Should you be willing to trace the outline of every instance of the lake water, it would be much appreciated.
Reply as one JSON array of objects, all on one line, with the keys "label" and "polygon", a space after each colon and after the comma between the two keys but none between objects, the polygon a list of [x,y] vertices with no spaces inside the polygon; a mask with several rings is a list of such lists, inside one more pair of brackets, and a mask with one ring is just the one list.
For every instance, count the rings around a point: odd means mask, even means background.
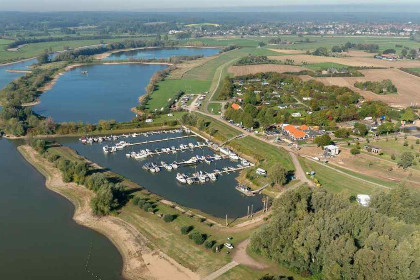
[{"label": "lake water", "polygon": [[[45,188],[45,178],[23,159],[12,142],[0,138],[0,232],[0,279],[26,280],[31,279],[89,280],[94,279],[122,280],[120,274],[122,270],[122,257],[110,241],[100,234],[77,224],[72,220],[74,209],[73,205],[63,197]],[[97,278],[87,271],[85,267],[89,254],[91,255],[88,268]]]},{"label": "lake water", "polygon": [[[145,88],[155,72],[165,69],[168,66],[162,65],[121,64],[119,65],[93,65],[78,67],[74,68],[60,76],[55,85],[49,90],[41,95],[41,103],[33,107],[35,112],[47,117],[51,116],[56,122],[82,121],[92,123],[96,123],[100,120],[130,121],[135,115],[129,109],[138,105],[138,97],[145,93]],[[88,74],[82,74],[82,71],[88,71]]]},{"label": "lake water", "polygon": [[8,70],[28,70],[28,67],[34,63],[38,62],[37,61],[36,59],[30,59],[32,60],[28,60],[21,62],[11,64],[2,66],[0,66],[0,89],[4,88],[4,87],[15,79],[24,75],[24,73],[16,73],[8,72]]},{"label": "lake water", "polygon": [[220,50],[217,48],[201,48],[179,47],[174,48],[165,48],[147,49],[143,49],[127,51],[116,52],[105,58],[102,60],[118,60],[141,59],[163,59],[176,56],[195,56],[200,55],[207,56],[211,56],[219,53]]},{"label": "lake water", "polygon": [[[160,163],[162,161],[169,163],[188,159],[196,155],[213,155],[214,153],[210,148],[197,149],[193,151],[187,151],[174,154],[163,154],[159,156],[150,157],[142,161],[126,157],[125,154],[147,148],[151,150],[158,148],[169,147],[174,146],[179,147],[180,144],[196,143],[198,139],[194,137],[180,139],[163,142],[129,147],[114,154],[104,154],[101,148],[105,145],[113,145],[109,143],[102,144],[84,145],[76,139],[63,138],[58,140],[61,143],[75,149],[78,153],[105,168],[107,168],[139,184],[152,192],[160,195],[167,199],[178,203],[184,206],[200,210],[218,217],[225,217],[226,213],[231,218],[235,217],[246,216],[247,212],[247,207],[253,205],[255,211],[262,209],[262,196],[247,197],[235,189],[237,172],[220,176],[216,182],[211,182],[203,184],[185,185],[181,184],[176,181],[176,172],[193,173],[197,171],[202,171],[211,172],[215,169],[221,169],[227,166],[236,166],[239,162],[231,162],[228,160],[220,160],[208,165],[204,163],[198,164],[197,167],[190,166],[181,167],[176,170],[170,171],[163,170],[156,174],[152,174],[141,168],[147,162],[153,162]],[[170,133],[146,137],[126,138],[120,139],[129,142],[138,142],[155,139],[169,137]],[[171,136],[179,136],[182,134],[171,134]]]}]

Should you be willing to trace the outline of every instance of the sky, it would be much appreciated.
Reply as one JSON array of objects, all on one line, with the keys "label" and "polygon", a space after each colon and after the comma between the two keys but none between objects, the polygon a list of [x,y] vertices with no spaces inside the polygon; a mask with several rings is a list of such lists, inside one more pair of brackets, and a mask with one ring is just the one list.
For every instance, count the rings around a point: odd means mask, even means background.
[{"label": "sky", "polygon": [[219,8],[236,7],[238,8],[243,7],[296,6],[315,5],[342,5],[379,4],[386,3],[395,5],[398,4],[418,4],[419,0],[322,0],[257,0],[259,1],[251,0],[0,0],[0,11],[136,11],[183,10],[198,8],[199,9]]}]

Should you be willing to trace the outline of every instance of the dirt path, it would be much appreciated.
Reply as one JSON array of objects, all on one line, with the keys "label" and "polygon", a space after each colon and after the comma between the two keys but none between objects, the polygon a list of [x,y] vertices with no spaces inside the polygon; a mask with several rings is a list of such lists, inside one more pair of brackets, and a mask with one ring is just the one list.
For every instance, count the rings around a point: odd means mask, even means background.
[{"label": "dirt path", "polygon": [[237,245],[236,249],[233,255],[233,260],[238,263],[244,265],[245,265],[254,269],[259,269],[259,270],[267,268],[267,266],[258,262],[251,257],[247,254],[247,248],[250,243],[250,239],[248,238]]},{"label": "dirt path", "polygon": [[38,155],[36,151],[29,146],[20,146],[18,149],[24,157],[46,177],[46,187],[62,195],[71,201],[75,206],[75,212],[73,218],[77,223],[95,230],[101,233],[111,240],[120,252],[123,258],[123,276],[127,279],[131,280],[138,279],[166,279],[170,280],[199,279],[197,274],[179,264],[171,258],[158,250],[152,250],[147,246],[149,242],[134,226],[117,217],[112,216],[98,217],[93,215],[89,205],[91,198],[95,195],[91,191],[74,183],[65,183],[62,179],[61,172],[46,160]]},{"label": "dirt path", "polygon": [[239,265],[239,263],[233,261],[229,263],[222,267],[216,271],[201,279],[204,280],[212,280],[216,279],[228,271],[235,267]]}]

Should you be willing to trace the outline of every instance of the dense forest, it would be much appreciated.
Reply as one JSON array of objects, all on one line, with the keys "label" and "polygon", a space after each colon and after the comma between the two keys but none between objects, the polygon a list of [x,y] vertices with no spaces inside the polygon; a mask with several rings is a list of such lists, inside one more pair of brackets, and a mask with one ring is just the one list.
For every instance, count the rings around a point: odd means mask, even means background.
[{"label": "dense forest", "polygon": [[[329,193],[322,189],[313,190],[307,187],[301,187],[293,191],[289,192],[273,203],[273,215],[269,223],[254,234],[251,241],[251,248],[257,253],[283,265],[299,272],[305,276],[314,276],[318,279],[388,279],[420,279],[420,229],[418,224],[408,224],[401,220],[417,223],[418,219],[407,217],[411,215],[419,215],[418,202],[404,204],[403,200],[413,195],[406,189],[397,189],[389,194],[385,194],[375,197],[372,207],[363,207],[351,201],[345,193],[335,194]],[[388,198],[400,195],[401,198],[393,202]],[[378,203],[386,202],[389,207],[381,207]],[[399,220],[388,216],[392,216],[403,219]],[[415,201],[415,196],[408,201]]]}]

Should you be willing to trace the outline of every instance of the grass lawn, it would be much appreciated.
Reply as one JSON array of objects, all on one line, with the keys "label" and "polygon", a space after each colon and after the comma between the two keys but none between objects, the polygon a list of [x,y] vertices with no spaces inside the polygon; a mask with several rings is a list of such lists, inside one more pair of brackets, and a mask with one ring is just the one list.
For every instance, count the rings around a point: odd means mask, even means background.
[{"label": "grass lawn", "polygon": [[337,68],[335,69],[349,68],[350,66],[345,65],[332,62],[324,62],[322,63],[317,63],[304,65],[304,67],[308,68],[314,71],[318,71],[325,70],[329,68]]},{"label": "grass lawn", "polygon": [[208,107],[208,111],[213,114],[218,115],[220,114],[222,108],[222,104],[220,103],[209,103]]},{"label": "grass lawn", "polygon": [[207,121],[209,125],[207,128],[207,131],[215,130],[216,131],[212,137],[216,138],[217,139],[222,142],[241,134],[241,132],[220,121],[216,120],[212,118],[201,114],[197,114],[199,118],[203,119],[206,123]]},{"label": "grass lawn", "polygon": [[[329,191],[335,192],[339,192],[345,190],[349,191],[352,194],[371,194],[380,187],[356,179],[337,172],[331,169],[320,164],[303,158],[298,158],[305,172],[316,171],[315,178],[318,179],[322,186]],[[335,168],[352,175],[364,179],[369,180],[373,182],[379,183],[378,180],[365,176],[343,169],[337,168],[335,165],[334,168]]]},{"label": "grass lawn", "polygon": [[257,160],[261,163],[260,167],[268,170],[275,163],[280,163],[288,170],[294,170],[294,166],[288,153],[288,152],[281,148],[269,144],[250,136],[247,136],[242,138],[233,140],[230,144],[233,147],[239,149],[237,150],[251,156]]},{"label": "grass lawn", "polygon": [[[381,148],[383,153],[380,157],[387,160],[397,163],[399,161],[401,154],[405,152],[409,152],[415,155],[420,153],[420,144],[416,144],[416,140],[420,138],[410,137],[406,139],[402,139],[398,138],[397,142],[393,137],[390,137],[388,141],[384,140],[376,141],[371,141],[370,144],[371,145]],[[420,164],[411,166],[416,169],[420,170]],[[392,160],[390,156],[395,155],[395,160]],[[404,146],[404,141],[407,141],[408,145]],[[418,162],[418,158],[414,159]],[[412,145],[413,149],[410,149]]]},{"label": "grass lawn", "polygon": [[193,80],[170,80],[168,79],[158,83],[158,90],[154,91],[148,103],[148,108],[152,110],[161,108],[168,104],[168,100],[170,99],[180,91],[184,91],[187,94],[195,94],[202,93],[209,90],[207,89],[211,86],[209,81]]},{"label": "grass lawn", "polygon": [[409,68],[409,70],[413,72],[418,73],[420,74],[420,67],[416,68]]}]

